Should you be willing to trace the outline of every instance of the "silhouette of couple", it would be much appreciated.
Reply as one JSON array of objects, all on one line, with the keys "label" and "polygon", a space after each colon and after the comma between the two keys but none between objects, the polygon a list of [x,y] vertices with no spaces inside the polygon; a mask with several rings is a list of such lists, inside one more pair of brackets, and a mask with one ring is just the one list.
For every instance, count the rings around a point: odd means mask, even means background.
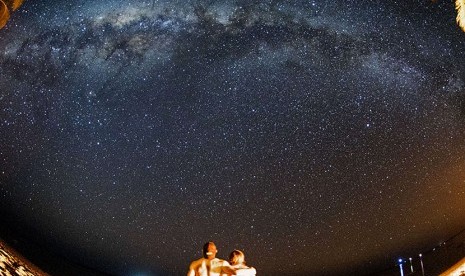
[{"label": "silhouette of couple", "polygon": [[217,276],[230,275],[253,276],[257,273],[254,267],[248,267],[245,263],[245,258],[244,253],[239,250],[234,250],[230,255],[230,262],[217,258],[216,257],[217,249],[215,244],[211,241],[206,243],[203,247],[203,258],[193,261],[190,265],[189,270],[187,274],[189,276]]}]

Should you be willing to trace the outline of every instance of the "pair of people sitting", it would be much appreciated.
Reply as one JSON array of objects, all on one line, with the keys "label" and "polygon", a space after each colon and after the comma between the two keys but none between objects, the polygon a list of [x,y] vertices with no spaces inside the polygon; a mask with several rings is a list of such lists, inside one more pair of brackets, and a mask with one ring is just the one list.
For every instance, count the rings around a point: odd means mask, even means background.
[{"label": "pair of people sitting", "polygon": [[231,275],[252,276],[256,275],[256,270],[252,267],[248,267],[245,262],[245,257],[243,252],[239,250],[234,250],[230,255],[230,262],[217,258],[216,257],[217,249],[215,244],[211,241],[206,243],[203,247],[203,258],[193,261],[190,265],[189,270],[187,276],[210,276]]}]

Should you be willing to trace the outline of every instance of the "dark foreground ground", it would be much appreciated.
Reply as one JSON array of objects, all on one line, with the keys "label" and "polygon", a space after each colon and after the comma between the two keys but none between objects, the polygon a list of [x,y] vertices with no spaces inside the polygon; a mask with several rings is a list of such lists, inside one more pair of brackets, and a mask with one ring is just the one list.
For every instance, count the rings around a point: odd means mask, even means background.
[{"label": "dark foreground ground", "polygon": [[[10,232],[4,227],[0,227],[0,275],[52,276],[59,276],[63,275],[70,276],[108,276],[108,274],[103,273],[73,262],[48,251],[44,247],[20,238]],[[417,255],[405,256],[402,266],[404,275],[416,276],[431,275],[438,275],[444,272],[465,257],[465,229],[447,241],[442,243],[436,247],[422,253],[422,259]],[[400,266],[393,261],[393,265],[384,270],[365,274],[383,276],[400,275]],[[412,256],[412,263],[407,259]],[[421,266],[421,260],[423,263],[423,270]]]},{"label": "dark foreground ground", "polygon": [[13,232],[6,226],[9,224],[7,219],[0,218],[0,276],[15,275],[38,276],[109,276],[106,274],[73,262],[48,250],[42,245],[33,243],[22,237],[21,233]]},{"label": "dark foreground ground", "polygon": [[0,241],[0,275],[22,275],[31,276],[36,275],[45,276],[49,274],[47,274],[23,257],[17,252],[12,248],[7,245],[2,241]]}]

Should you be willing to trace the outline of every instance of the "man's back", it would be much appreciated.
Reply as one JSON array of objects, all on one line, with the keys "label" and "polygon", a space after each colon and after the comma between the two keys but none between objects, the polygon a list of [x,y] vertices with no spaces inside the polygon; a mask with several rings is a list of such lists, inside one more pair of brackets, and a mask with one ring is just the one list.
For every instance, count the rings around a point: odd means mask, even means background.
[{"label": "man's back", "polygon": [[222,267],[229,264],[226,261],[216,258],[210,260],[208,259],[202,258],[192,262],[190,266],[188,276],[214,276],[227,275],[222,273]]}]

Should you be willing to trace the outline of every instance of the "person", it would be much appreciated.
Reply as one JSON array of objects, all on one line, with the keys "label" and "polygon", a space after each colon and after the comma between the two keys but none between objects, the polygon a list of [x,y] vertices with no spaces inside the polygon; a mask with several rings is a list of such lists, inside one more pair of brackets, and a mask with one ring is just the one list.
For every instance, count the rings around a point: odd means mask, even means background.
[{"label": "person", "polygon": [[203,257],[199,259],[192,262],[189,267],[188,276],[212,276],[229,275],[250,276],[254,276],[256,273],[255,269],[251,268],[238,269],[231,267],[227,261],[217,258],[216,259],[217,249],[215,243],[211,241],[206,243],[203,247]]},{"label": "person", "polygon": [[229,256],[229,260],[231,267],[237,270],[238,269],[250,269],[250,273],[254,272],[253,273],[248,275],[254,275],[257,273],[256,272],[255,268],[251,267],[249,267],[246,265],[245,256],[243,252],[239,250],[236,249],[231,252]]}]

